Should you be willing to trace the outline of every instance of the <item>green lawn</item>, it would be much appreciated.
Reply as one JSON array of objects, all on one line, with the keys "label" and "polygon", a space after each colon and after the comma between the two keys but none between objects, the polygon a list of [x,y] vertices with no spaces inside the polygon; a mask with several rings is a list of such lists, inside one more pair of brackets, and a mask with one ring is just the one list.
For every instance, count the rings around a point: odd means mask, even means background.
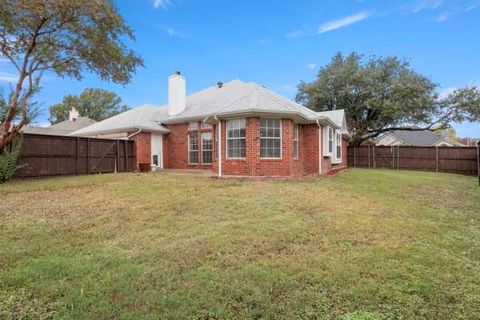
[{"label": "green lawn", "polygon": [[60,318],[65,319],[264,319],[480,319],[480,190],[474,177],[431,173],[354,169],[332,177],[309,177],[298,181],[218,179],[195,175],[126,173],[11,182],[0,186],[0,319]]}]

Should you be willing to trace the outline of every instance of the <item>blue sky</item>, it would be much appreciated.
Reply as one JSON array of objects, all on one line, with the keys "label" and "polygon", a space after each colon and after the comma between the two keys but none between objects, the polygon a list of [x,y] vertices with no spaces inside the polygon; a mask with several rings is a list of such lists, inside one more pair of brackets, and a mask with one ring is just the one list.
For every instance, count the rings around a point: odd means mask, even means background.
[{"label": "blue sky", "polygon": [[[61,101],[65,94],[77,94],[87,87],[99,87],[117,92],[128,106],[134,107],[146,103],[161,105],[167,101],[167,75],[179,69],[187,78],[187,91],[191,93],[212,85],[219,81],[227,81],[238,78],[259,83],[290,98],[294,98],[299,80],[310,81],[314,79],[320,66],[325,65],[337,51],[348,53],[354,51],[382,56],[393,55],[408,59],[416,70],[440,84],[443,92],[467,85],[480,84],[480,0],[418,0],[396,1],[356,0],[316,1],[194,0],[122,0],[115,2],[128,24],[133,28],[137,39],[131,46],[144,58],[146,67],[138,70],[131,84],[125,87],[100,81],[93,75],[86,75],[83,81],[59,79],[47,74],[42,84],[44,90],[35,97],[42,104],[44,112],[37,121],[44,124],[48,116],[48,106]],[[480,123],[466,123],[455,126],[458,136],[480,136]],[[7,86],[13,71],[5,61],[0,61],[0,86]]]}]

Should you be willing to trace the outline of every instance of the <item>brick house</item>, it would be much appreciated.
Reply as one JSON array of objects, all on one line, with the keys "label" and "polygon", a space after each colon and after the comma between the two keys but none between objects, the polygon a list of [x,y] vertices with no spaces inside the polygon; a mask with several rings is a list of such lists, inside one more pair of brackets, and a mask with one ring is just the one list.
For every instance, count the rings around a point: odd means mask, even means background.
[{"label": "brick house", "polygon": [[286,176],[312,174],[322,174],[347,167],[347,141],[348,137],[344,111],[340,110],[321,112],[315,112],[254,83],[247,83],[240,80],[234,80],[224,84],[220,82],[216,85],[190,95],[186,96],[185,78],[178,72],[169,77],[169,104],[161,107],[146,105],[123,113],[74,132],[72,135],[83,136],[132,139],[136,141],[136,152],[137,166],[148,165],[154,170],[163,169],[190,169],[209,170],[220,176]]}]

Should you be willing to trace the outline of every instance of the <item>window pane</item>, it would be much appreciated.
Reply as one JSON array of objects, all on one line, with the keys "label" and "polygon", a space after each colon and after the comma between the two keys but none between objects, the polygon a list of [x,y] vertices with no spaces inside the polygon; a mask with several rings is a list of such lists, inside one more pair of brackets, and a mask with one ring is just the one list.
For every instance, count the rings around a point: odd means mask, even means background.
[{"label": "window pane", "polygon": [[198,133],[189,133],[188,136],[188,162],[191,163],[198,163],[198,152],[199,148],[198,143]]},{"label": "window pane", "polygon": [[212,162],[212,133],[210,132],[204,132],[206,133],[202,133],[202,163],[211,164]]},{"label": "window pane", "polygon": [[246,155],[246,132],[245,128],[246,124],[246,119],[236,119],[227,121],[227,158],[244,158]]},{"label": "window pane", "polygon": [[198,151],[190,151],[189,154],[189,163],[195,164],[198,163]]},{"label": "window pane", "polygon": [[294,125],[293,132],[293,149],[294,159],[298,159],[299,157],[299,144],[298,140],[299,134],[299,125]]},{"label": "window pane", "polygon": [[281,158],[281,120],[277,119],[260,119],[260,154],[261,158]]},{"label": "window pane", "polygon": [[197,130],[198,128],[198,122],[194,121],[196,122],[189,122],[188,125],[188,129],[191,130]]}]

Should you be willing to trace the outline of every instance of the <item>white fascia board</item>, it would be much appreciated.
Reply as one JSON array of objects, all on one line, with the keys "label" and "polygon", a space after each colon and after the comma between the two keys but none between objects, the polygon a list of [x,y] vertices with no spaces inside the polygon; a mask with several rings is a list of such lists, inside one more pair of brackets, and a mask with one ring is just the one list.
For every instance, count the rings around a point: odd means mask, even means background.
[{"label": "white fascia board", "polygon": [[76,132],[71,133],[70,136],[84,136],[86,137],[94,135],[103,134],[109,134],[125,132],[137,131],[141,129],[141,130],[145,132],[162,133],[168,133],[171,131],[168,129],[163,129],[159,128],[159,129],[149,127],[141,126],[134,126],[136,127],[114,128],[116,129],[104,130],[97,130],[93,131],[76,133]]}]

